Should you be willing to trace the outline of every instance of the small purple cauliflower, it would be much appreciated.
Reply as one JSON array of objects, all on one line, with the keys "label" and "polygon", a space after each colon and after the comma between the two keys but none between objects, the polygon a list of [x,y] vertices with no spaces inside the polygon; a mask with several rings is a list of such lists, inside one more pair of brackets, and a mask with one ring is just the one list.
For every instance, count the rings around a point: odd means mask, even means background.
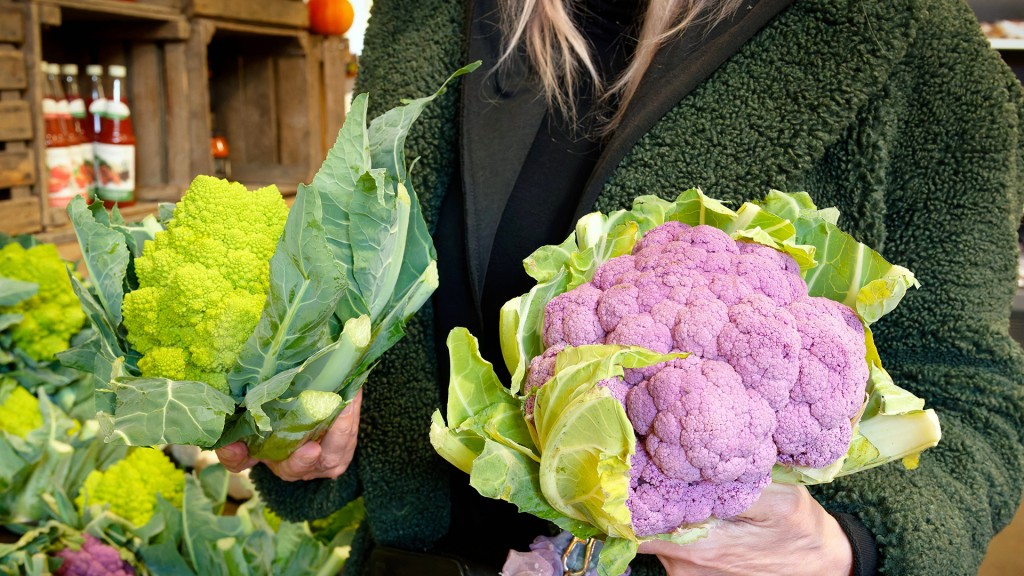
[{"label": "small purple cauliflower", "polygon": [[[526,393],[548,381],[553,374],[556,354],[566,346],[593,344],[638,345],[660,353],[689,352],[690,357],[640,369],[625,369],[623,378],[603,382],[623,405],[637,435],[637,453],[633,456],[629,504],[637,536],[649,536],[712,517],[728,518],[750,507],[770,480],[774,464],[823,467],[845,455],[853,432],[851,422],[863,402],[868,375],[864,326],[853,309],[829,299],[809,296],[798,265],[789,255],[759,244],[736,240],[717,228],[670,222],[652,229],[637,243],[632,253],[609,260],[598,268],[590,281],[552,299],[544,311],[544,353],[532,360],[523,386]],[[533,412],[532,394],[524,405],[528,416]]]},{"label": "small purple cauliflower", "polygon": [[54,573],[57,576],[136,576],[130,564],[121,558],[117,549],[102,543],[91,535],[86,534],[84,543],[78,551],[66,547],[55,555],[64,561]]},{"label": "small purple cauliflower", "polygon": [[[564,531],[554,537],[539,536],[529,545],[530,551],[526,552],[510,550],[499,576],[563,576],[565,572],[562,562],[563,555],[573,540],[572,533]],[[578,541],[568,558],[569,569],[575,574],[580,573],[586,552],[586,543]],[[594,544],[590,562],[583,572],[584,576],[598,576],[597,563],[603,543],[598,539]],[[620,576],[629,576],[632,571],[628,568]]]}]

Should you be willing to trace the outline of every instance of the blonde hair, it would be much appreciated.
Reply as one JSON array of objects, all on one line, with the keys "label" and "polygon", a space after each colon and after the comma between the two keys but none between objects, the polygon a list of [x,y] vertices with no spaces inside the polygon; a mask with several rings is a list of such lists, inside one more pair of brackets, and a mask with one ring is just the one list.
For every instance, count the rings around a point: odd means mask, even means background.
[{"label": "blonde hair", "polygon": [[745,0],[646,0],[647,6],[642,18],[636,49],[625,69],[618,76],[606,82],[600,77],[589,44],[574,20],[573,5],[577,0],[501,0],[503,25],[506,41],[497,67],[510,66],[522,45],[532,72],[537,75],[549,108],[561,110],[571,121],[577,120],[575,105],[582,79],[587,76],[593,85],[593,96],[602,112],[601,132],[608,133],[620,123],[624,112],[658,49],[667,41],[681,34],[695,24],[705,21],[709,24],[708,29],[732,15]]}]

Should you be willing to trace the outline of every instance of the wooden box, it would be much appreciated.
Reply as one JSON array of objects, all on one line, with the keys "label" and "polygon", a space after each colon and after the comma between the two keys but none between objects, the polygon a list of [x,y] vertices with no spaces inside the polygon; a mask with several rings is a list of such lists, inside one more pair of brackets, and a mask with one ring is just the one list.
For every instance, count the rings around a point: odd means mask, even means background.
[{"label": "wooden box", "polygon": [[[101,64],[105,69],[112,64],[126,65],[127,69],[126,87],[136,140],[136,197],[139,207],[128,211],[148,212],[155,202],[178,200],[192,178],[189,129],[189,102],[192,97],[187,71],[186,50],[191,28],[180,10],[165,5],[111,0],[40,0],[32,4],[43,12],[36,27],[41,49],[36,61],[78,64],[81,91],[87,91],[85,69],[88,64]],[[45,224],[48,228],[58,228],[67,223],[64,210],[47,208]],[[106,89],[110,97],[110,78],[105,75]]]},{"label": "wooden box", "polygon": [[276,184],[283,193],[295,193],[298,183],[309,181],[323,159],[321,128],[323,115],[320,44],[304,29],[275,27],[201,18],[193,19],[188,59],[191,85],[206,83],[208,90],[193,90],[191,102],[192,167],[195,173],[214,174],[213,159],[209,151],[210,136],[215,132],[226,137],[229,146],[230,178],[252,187]]},{"label": "wooden box", "polygon": [[0,231],[7,234],[38,233],[42,227],[42,207],[40,195],[33,188],[39,180],[40,168],[34,145],[38,132],[34,118],[33,83],[30,73],[29,61],[34,47],[25,33],[32,9],[29,5],[0,2]]}]

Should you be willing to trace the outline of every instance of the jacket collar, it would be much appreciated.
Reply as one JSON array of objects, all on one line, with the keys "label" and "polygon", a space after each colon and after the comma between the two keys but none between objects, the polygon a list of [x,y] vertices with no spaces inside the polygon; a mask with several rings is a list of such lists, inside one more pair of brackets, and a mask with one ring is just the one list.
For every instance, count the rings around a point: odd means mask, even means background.
[{"label": "jacket collar", "polygon": [[[466,212],[467,252],[472,287],[478,305],[496,228],[544,114],[546,103],[523,69],[501,74],[492,71],[501,52],[500,17],[497,0],[473,0],[470,14],[469,61],[482,60],[481,72],[465,76],[461,87],[461,172]],[[710,75],[775,16],[791,4],[793,0],[750,0],[733,18],[710,30],[700,25],[659,50],[642,81],[627,114],[627,119],[606,145],[577,207],[577,217],[591,210],[605,182],[632,147],[663,116]]]}]

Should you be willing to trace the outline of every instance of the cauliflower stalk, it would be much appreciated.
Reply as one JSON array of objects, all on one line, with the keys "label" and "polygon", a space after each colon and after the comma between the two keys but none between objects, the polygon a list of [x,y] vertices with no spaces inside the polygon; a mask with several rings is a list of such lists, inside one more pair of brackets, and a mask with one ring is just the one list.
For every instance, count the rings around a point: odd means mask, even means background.
[{"label": "cauliflower stalk", "polygon": [[[367,123],[368,96],[357,96],[332,149],[309,185],[301,184],[290,210],[274,186],[251,192],[242,185],[199,175],[173,210],[161,210],[162,225],[127,226],[117,214],[75,198],[67,208],[95,289],[74,285],[95,329],[96,336],[62,358],[67,364],[96,376],[97,416],[106,440],[136,446],[171,444],[214,447],[242,439],[256,458],[282,461],[309,438],[318,438],[356,393],[381,355],[404,335],[405,325],[437,287],[436,254],[409,177],[403,148],[410,125],[439,93],[408,102]],[[456,72],[452,79],[475,68],[474,64]]]},{"label": "cauliflower stalk", "polygon": [[439,454],[470,475],[470,484],[486,496],[504,499],[581,537],[606,540],[599,570],[602,575],[621,574],[643,539],[662,538],[684,544],[704,536],[716,519],[734,516],[751,505],[770,482],[818,483],[901,458],[911,468],[920,452],[938,442],[941,433],[933,410],[923,410],[923,401],[896,386],[882,367],[869,325],[893,308],[916,281],[908,270],[892,264],[836,227],[837,212],[817,209],[806,194],[770,193],[763,202],[743,204],[736,212],[694,189],[670,203],[651,196],[638,199],[632,210],[585,216],[565,244],[540,248],[523,263],[539,285],[504,306],[501,313],[502,352],[513,382],[504,387],[468,332],[458,328],[448,336],[452,374],[446,423],[439,410],[432,418],[431,439]]}]

